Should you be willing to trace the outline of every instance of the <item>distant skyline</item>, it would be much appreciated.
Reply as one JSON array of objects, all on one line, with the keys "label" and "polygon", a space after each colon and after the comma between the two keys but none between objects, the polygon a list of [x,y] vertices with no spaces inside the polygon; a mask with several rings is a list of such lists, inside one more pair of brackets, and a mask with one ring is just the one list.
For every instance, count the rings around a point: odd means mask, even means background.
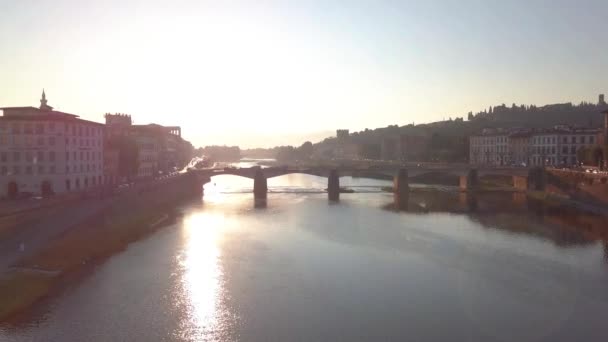
[{"label": "distant skyline", "polygon": [[0,1],[0,106],[38,106],[41,92],[45,87],[50,106],[99,122],[106,112],[129,113],[137,124],[154,123],[182,126],[183,135],[196,146],[212,144],[240,145],[245,148],[316,141],[343,127],[354,131],[397,124],[422,123],[463,116],[502,103],[532,104],[596,102],[598,93],[608,93],[608,1],[540,1],[266,1],[254,3],[250,1],[79,1],[71,0],[37,1]]}]

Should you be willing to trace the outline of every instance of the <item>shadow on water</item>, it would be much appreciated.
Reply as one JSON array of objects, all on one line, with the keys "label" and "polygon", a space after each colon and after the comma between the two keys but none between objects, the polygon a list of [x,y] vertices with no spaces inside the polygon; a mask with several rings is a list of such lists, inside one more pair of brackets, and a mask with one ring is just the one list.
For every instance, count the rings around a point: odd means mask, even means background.
[{"label": "shadow on water", "polygon": [[407,206],[402,206],[402,210],[397,208],[398,203],[389,203],[381,207],[387,211],[415,214],[450,213],[466,215],[473,221],[477,222],[487,229],[496,229],[508,231],[515,234],[526,234],[546,239],[561,247],[572,247],[592,244],[600,241],[604,243],[605,256],[608,262],[608,217],[601,215],[583,211],[573,207],[549,203],[531,198],[522,193],[450,193],[438,191],[411,191]]}]

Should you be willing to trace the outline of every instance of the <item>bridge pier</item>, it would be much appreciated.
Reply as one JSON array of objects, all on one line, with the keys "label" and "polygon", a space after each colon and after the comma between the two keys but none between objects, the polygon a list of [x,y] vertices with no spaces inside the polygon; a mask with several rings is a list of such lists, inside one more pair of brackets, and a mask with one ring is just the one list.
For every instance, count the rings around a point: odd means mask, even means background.
[{"label": "bridge pier", "polygon": [[395,208],[399,210],[408,210],[409,194],[409,186],[408,173],[407,169],[399,169],[398,174],[394,178],[394,198]]},{"label": "bridge pier", "polygon": [[521,191],[527,191],[528,189],[528,177],[526,176],[512,176],[513,184],[513,186],[516,190]]},{"label": "bridge pier", "polygon": [[528,172],[527,183],[527,189],[538,191],[544,191],[546,183],[546,173],[543,167],[530,168]]},{"label": "bridge pier", "polygon": [[461,191],[467,191],[476,190],[478,187],[478,174],[477,169],[470,169],[467,174],[468,175],[460,176],[459,186]]},{"label": "bridge pier", "polygon": [[253,188],[254,195],[254,199],[259,200],[265,200],[267,197],[267,180],[261,168],[256,170],[254,178],[254,190]]},{"label": "bridge pier", "polygon": [[328,179],[328,189],[327,187],[328,195],[328,199],[331,201],[339,201],[340,191],[340,189],[339,178],[337,170],[333,169],[330,172]]}]

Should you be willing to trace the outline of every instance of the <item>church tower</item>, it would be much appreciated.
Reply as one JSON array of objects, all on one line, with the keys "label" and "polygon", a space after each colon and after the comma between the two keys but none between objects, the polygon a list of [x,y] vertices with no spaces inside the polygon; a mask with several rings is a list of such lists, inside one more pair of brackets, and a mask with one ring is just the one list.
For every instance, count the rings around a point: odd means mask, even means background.
[{"label": "church tower", "polygon": [[47,101],[44,89],[43,88],[42,96],[40,100],[40,109],[43,110],[53,110],[53,107],[49,106],[47,103]]}]

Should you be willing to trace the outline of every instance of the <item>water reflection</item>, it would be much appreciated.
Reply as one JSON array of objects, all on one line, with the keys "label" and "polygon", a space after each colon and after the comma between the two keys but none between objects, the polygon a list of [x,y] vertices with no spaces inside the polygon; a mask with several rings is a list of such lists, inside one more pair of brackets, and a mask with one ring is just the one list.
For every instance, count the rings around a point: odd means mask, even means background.
[{"label": "water reflection", "polygon": [[[399,210],[411,213],[452,213],[465,214],[488,229],[497,229],[509,231],[513,233],[530,235],[549,240],[559,246],[577,246],[589,244],[599,241],[608,242],[608,218],[604,216],[561,205],[553,204],[529,198],[524,193],[480,193],[476,194],[464,193],[450,193],[428,190],[411,190],[407,207]],[[395,211],[397,202],[393,203],[388,203],[382,207],[387,210]]]},{"label": "water reflection", "polygon": [[[75,292],[69,291],[44,321],[22,331],[0,331],[1,341],[158,341],[238,340],[249,341],[450,341],[607,341],[604,313],[608,311],[608,296],[604,288],[608,280],[608,243],[605,217],[544,206],[517,194],[479,194],[471,207],[471,197],[455,192],[411,189],[406,212],[394,210],[391,193],[343,194],[341,201],[328,206],[327,194],[293,193],[270,193],[267,210],[253,210],[252,180],[236,177],[229,180],[215,179],[205,186],[204,204],[191,203],[180,209],[185,215],[174,227],[163,229],[112,258]],[[295,174],[278,187],[325,188],[327,179]],[[360,178],[360,188],[375,184]],[[223,193],[224,187],[232,188],[237,193]]]},{"label": "water reflection", "polygon": [[181,333],[181,338],[188,340],[206,340],[221,331],[221,300],[223,293],[223,271],[220,265],[221,250],[219,246],[224,225],[224,216],[219,214],[204,214],[199,212],[184,218],[184,225],[183,234],[185,250],[179,265],[183,268],[183,276],[182,283],[183,291],[180,300],[186,302],[188,319],[182,322]]}]

